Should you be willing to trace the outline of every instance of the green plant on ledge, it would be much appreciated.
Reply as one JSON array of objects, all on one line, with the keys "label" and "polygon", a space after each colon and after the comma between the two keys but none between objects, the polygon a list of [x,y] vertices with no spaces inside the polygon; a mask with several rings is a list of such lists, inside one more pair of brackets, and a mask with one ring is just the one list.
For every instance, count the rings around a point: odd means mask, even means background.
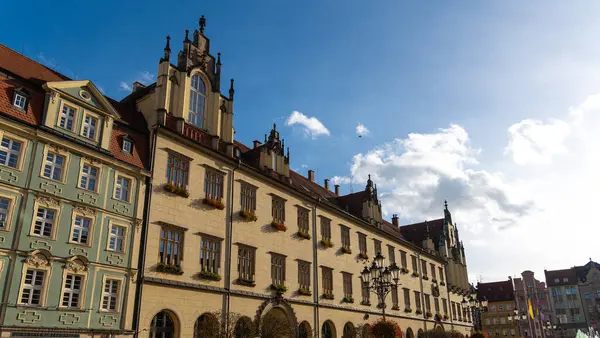
[{"label": "green plant on ledge", "polygon": [[199,271],[198,275],[200,278],[205,279],[216,281],[220,281],[221,280],[221,276],[217,273],[209,271],[204,270],[200,272]]},{"label": "green plant on ledge", "polygon": [[431,312],[427,311],[426,314],[426,316],[427,318],[431,318],[433,316]]},{"label": "green plant on ledge", "polygon": [[444,322],[445,321],[449,320],[449,316],[448,315],[444,315],[443,318]]},{"label": "green plant on ledge", "polygon": [[440,321],[442,320],[442,316],[440,314],[436,313],[434,316],[434,320],[436,321]]},{"label": "green plant on ledge", "polygon": [[400,307],[397,305],[393,305],[391,309],[396,311],[400,310]]},{"label": "green plant on ledge", "polygon": [[445,286],[446,285],[444,281],[440,282],[441,287],[442,286]]},{"label": "green plant on ledge", "polygon": [[237,284],[245,286],[249,286],[252,287],[256,286],[255,282],[256,281],[247,279],[239,278],[237,280]]},{"label": "green plant on ledge", "polygon": [[298,294],[307,296],[311,296],[312,295],[312,291],[311,293],[310,289],[303,288],[299,288],[298,290]]},{"label": "green plant on ledge", "polygon": [[164,186],[164,190],[171,193],[187,198],[189,197],[189,193],[187,189],[184,187],[176,186],[172,184],[169,183]]},{"label": "green plant on ledge", "polygon": [[400,272],[404,274],[408,274],[409,273],[409,269],[405,267],[402,267],[400,270]]},{"label": "green plant on ledge", "polygon": [[309,233],[302,231],[304,230],[301,230],[297,231],[297,236],[300,238],[307,239],[311,239],[311,235]]},{"label": "green plant on ledge", "polygon": [[415,312],[416,315],[419,315],[423,314],[422,310],[419,309],[418,308]]},{"label": "green plant on ledge", "polygon": [[286,231],[287,229],[284,223],[281,223],[275,220],[274,219],[271,223],[271,226],[278,231]]},{"label": "green plant on ledge", "polygon": [[239,215],[243,218],[248,221],[255,221],[257,220],[257,216],[256,215],[253,211],[241,210],[240,209]]},{"label": "green plant on ledge", "polygon": [[345,303],[354,303],[354,301],[353,297],[349,296],[345,296],[344,298],[343,296],[342,302]]},{"label": "green plant on ledge", "polygon": [[364,301],[364,300],[359,304],[366,306],[371,306],[371,303],[368,301]]},{"label": "green plant on ledge", "polygon": [[274,290],[280,295],[286,292],[287,291],[287,287],[283,284],[271,284],[271,289]]},{"label": "green plant on ledge", "polygon": [[417,272],[413,272],[412,275],[412,277],[419,277],[419,274]]},{"label": "green plant on ledge", "polygon": [[424,280],[429,280],[428,275],[427,277],[426,275],[421,278]]},{"label": "green plant on ledge", "polygon": [[181,275],[184,273],[183,272],[180,266],[168,264],[160,263],[158,263],[156,267],[156,271],[159,272],[173,274],[177,275]]},{"label": "green plant on ledge", "polygon": [[208,197],[203,199],[203,204],[211,206],[216,209],[221,210],[222,210],[226,207],[225,206],[222,201],[216,199],[210,198],[209,199]]},{"label": "green plant on ledge", "polygon": [[368,260],[369,258],[369,256],[364,252],[360,252],[359,254],[359,258],[363,259],[364,260]]},{"label": "green plant on ledge", "polygon": [[412,311],[413,310],[409,308],[405,308],[404,311],[406,313],[411,313]]},{"label": "green plant on ledge", "polygon": [[324,293],[322,296],[323,299],[327,299],[332,300],[334,299],[334,295],[331,293]]},{"label": "green plant on ledge", "polygon": [[321,239],[320,241],[321,245],[325,246],[323,247],[329,248],[333,247],[333,243],[328,239]]},{"label": "green plant on ledge", "polygon": [[351,254],[352,252],[352,250],[350,248],[346,247],[342,247],[341,250],[342,253],[347,254]]}]

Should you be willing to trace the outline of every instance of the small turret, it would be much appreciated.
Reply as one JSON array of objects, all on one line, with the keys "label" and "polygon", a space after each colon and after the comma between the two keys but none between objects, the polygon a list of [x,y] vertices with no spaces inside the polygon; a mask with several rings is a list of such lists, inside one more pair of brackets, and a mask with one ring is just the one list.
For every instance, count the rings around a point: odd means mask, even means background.
[{"label": "small turret", "polygon": [[164,50],[164,55],[162,59],[161,58],[161,62],[167,61],[168,63],[170,60],[170,56],[171,52],[170,45],[170,36],[167,36],[166,39],[166,44]]},{"label": "small turret", "polygon": [[[232,102],[234,98],[235,89],[234,91],[234,80],[233,77],[230,81],[229,98]],[[266,134],[265,136],[265,143],[266,141]]]}]

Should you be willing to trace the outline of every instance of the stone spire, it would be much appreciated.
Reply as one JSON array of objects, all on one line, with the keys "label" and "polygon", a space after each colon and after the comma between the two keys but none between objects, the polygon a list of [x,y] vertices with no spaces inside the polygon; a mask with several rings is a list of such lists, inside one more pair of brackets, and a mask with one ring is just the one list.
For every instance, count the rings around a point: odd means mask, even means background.
[{"label": "stone spire", "polygon": [[205,15],[202,15],[199,20],[200,34],[204,35],[204,31],[206,24],[206,20],[204,16]]},{"label": "stone spire", "polygon": [[232,102],[234,98],[235,89],[234,91],[234,80],[233,77],[230,81],[229,98]]},{"label": "stone spire", "polygon": [[162,61],[167,61],[167,63],[170,59],[171,50],[170,47],[170,36],[167,36],[166,39],[166,44],[164,50],[164,55],[162,59]]}]

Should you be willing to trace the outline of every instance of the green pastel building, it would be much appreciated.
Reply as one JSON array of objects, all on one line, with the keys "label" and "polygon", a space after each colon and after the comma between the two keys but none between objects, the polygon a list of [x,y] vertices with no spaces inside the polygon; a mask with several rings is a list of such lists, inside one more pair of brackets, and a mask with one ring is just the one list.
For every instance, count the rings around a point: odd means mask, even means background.
[{"label": "green pastel building", "polygon": [[91,81],[74,81],[43,66],[0,44],[0,297],[0,337],[95,337],[133,334],[130,330],[135,298],[137,262],[148,174],[148,136],[144,118],[132,107],[125,106],[105,97]]}]

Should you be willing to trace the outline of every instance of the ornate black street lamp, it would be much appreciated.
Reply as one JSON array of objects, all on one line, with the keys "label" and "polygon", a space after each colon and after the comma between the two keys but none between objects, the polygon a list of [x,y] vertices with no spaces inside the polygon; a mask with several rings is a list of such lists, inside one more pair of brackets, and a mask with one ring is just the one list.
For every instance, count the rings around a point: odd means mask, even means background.
[{"label": "ornate black street lamp", "polygon": [[384,256],[379,251],[374,258],[370,268],[365,266],[365,267],[361,273],[363,284],[363,288],[377,295],[379,304],[382,308],[383,318],[385,321],[385,299],[390,292],[398,287],[399,283],[399,276],[400,268],[394,263],[388,266],[384,266],[385,262]]},{"label": "ornate black street lamp", "polygon": [[463,301],[461,303],[463,309],[471,310],[472,317],[474,318],[475,329],[482,331],[482,323],[481,314],[487,312],[487,308],[488,302],[485,297],[481,300],[476,299],[476,295],[473,295],[468,298],[463,298]]},{"label": "ornate black street lamp", "polygon": [[519,314],[519,313],[518,309],[514,309],[513,313],[511,316],[509,313],[508,318],[509,322],[514,322],[517,326],[519,338],[521,335],[521,323],[527,321],[527,315],[524,313]]}]

